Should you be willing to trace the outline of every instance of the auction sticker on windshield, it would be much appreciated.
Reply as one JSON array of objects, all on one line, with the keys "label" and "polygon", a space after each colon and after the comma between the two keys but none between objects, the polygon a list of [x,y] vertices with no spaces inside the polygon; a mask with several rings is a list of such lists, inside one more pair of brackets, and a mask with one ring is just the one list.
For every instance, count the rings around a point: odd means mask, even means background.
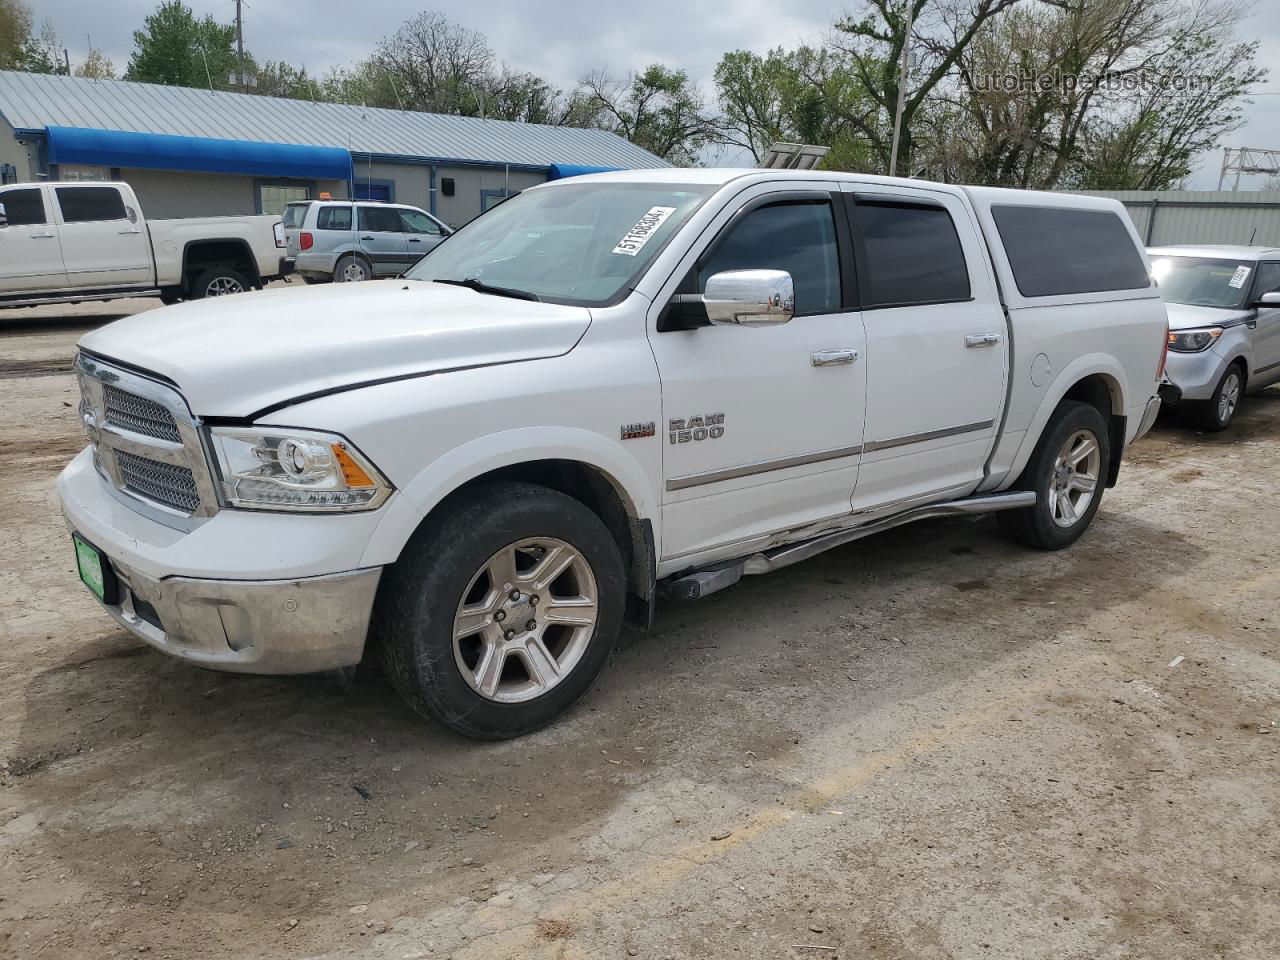
[{"label": "auction sticker on windshield", "polygon": [[1250,267],[1244,266],[1238,266],[1229,282],[1229,286],[1237,289],[1242,288],[1251,271]]},{"label": "auction sticker on windshield", "polygon": [[637,255],[662,224],[677,208],[668,206],[654,206],[626,233],[612,250],[613,254],[633,256]]}]

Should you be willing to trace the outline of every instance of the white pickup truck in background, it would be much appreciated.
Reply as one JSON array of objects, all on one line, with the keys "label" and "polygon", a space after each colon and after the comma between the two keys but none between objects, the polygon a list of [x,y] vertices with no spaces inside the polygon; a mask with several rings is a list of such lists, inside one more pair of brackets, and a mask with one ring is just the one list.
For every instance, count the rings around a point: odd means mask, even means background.
[{"label": "white pickup truck in background", "polygon": [[146,220],[131,188],[126,183],[73,183],[51,182],[13,185],[0,189],[0,308],[140,296],[158,296],[167,303],[235,293],[256,288],[284,273],[285,236],[278,217],[257,216]]},{"label": "white pickup truck in background", "polygon": [[1011,536],[1038,549],[1066,548],[1086,531],[1131,442],[1154,422],[1168,334],[1166,312],[1131,220],[1117,201],[815,171],[669,168],[586,176],[529,188],[460,229],[399,279],[265,292],[233,303],[186,304],[125,319],[85,335],[77,363],[89,445],[58,479],[83,581],[117,621],[157,648],[207,668],[282,674],[350,667],[377,650],[396,688],[421,713],[474,738],[512,737],[548,723],[586,691],[607,662],[625,613],[647,625],[658,594],[692,600],[909,520],[996,512]]}]

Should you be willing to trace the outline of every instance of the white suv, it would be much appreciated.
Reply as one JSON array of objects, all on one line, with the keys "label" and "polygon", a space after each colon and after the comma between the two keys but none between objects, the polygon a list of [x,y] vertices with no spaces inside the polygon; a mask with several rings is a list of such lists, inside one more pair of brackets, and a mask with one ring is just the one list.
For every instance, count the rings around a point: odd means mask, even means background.
[{"label": "white suv", "polygon": [[292,261],[294,269],[307,282],[336,281],[359,281],[401,274],[453,232],[447,225],[417,207],[373,202],[357,202],[354,206],[350,201],[303,201],[287,205],[282,217],[286,234],[288,259]]}]

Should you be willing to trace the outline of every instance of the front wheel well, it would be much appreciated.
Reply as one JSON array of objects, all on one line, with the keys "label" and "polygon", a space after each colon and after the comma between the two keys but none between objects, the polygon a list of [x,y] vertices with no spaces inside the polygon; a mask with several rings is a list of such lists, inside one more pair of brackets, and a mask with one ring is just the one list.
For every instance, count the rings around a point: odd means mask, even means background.
[{"label": "front wheel well", "polygon": [[627,618],[646,628],[651,620],[656,581],[656,553],[651,523],[637,516],[633,506],[613,478],[597,468],[579,461],[563,459],[542,459],[502,467],[471,479],[452,492],[433,509],[433,513],[482,485],[500,480],[528,483],[552,489],[578,500],[600,518],[616,542],[626,570],[628,590]]}]

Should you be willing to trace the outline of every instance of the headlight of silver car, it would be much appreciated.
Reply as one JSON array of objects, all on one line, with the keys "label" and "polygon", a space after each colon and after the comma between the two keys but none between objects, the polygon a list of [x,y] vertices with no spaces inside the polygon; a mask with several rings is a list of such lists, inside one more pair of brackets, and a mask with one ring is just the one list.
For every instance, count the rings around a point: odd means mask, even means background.
[{"label": "headlight of silver car", "polygon": [[1222,334],[1224,330],[1218,326],[1191,330],[1171,331],[1168,335],[1168,347],[1170,351],[1185,353],[1196,353],[1206,351]]},{"label": "headlight of silver car", "polygon": [[230,506],[249,509],[339,512],[374,509],[393,491],[391,485],[360,452],[341,436],[315,431],[289,429],[212,427],[210,433],[218,465],[225,501]]}]

